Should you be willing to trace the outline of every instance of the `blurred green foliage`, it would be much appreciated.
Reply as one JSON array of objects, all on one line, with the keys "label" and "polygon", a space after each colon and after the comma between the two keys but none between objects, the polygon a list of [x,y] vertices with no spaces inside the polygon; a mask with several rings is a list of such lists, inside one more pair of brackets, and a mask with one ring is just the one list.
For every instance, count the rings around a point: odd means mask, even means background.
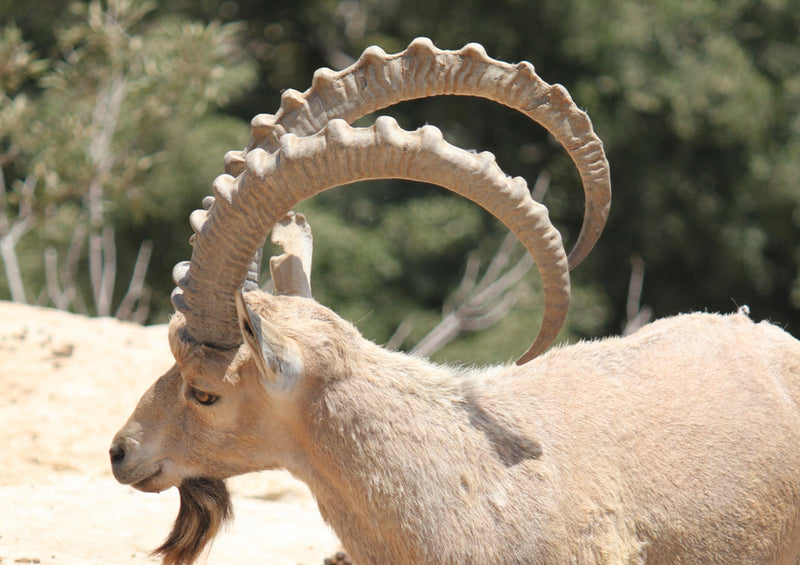
[{"label": "blurred green foliage", "polygon": [[[0,0],[0,141],[7,218],[19,213],[23,181],[34,172],[36,226],[16,245],[27,289],[46,302],[42,256],[49,245],[67,255],[76,227],[89,221],[86,192],[99,171],[90,149],[98,136],[97,106],[122,80],[125,93],[110,144],[113,165],[103,174],[103,225],[113,225],[118,251],[116,301],[122,296],[141,240],[156,242],[146,283],[153,289],[150,322],[167,319],[172,264],[189,256],[187,217],[222,170],[222,155],[247,144],[247,122],[256,113],[276,111],[282,88],[307,89],[316,67],[345,67],[371,43],[391,52],[402,50],[415,36],[429,36],[440,48],[458,48],[471,41],[482,43],[492,57],[508,61],[531,60],[544,80],[563,83],[591,117],[611,160],[614,197],[608,228],[593,253],[573,274],[574,297],[565,338],[619,333],[624,321],[632,256],[642,257],[646,268],[642,299],[659,316],[697,309],[729,311],[748,303],[755,318],[768,318],[800,335],[800,2],[794,0],[743,1],[525,0],[467,0],[457,3],[434,0],[271,0],[180,0],[87,2]],[[403,182],[372,182],[327,192],[301,205],[315,233],[314,295],[381,343],[406,319],[411,325],[408,348],[440,320],[442,304],[459,284],[470,251],[489,262],[506,230],[479,208],[433,187]],[[545,171],[551,179],[545,202],[569,246],[576,236],[584,209],[579,180],[564,152],[538,127],[509,109],[474,99],[441,98],[405,103],[386,111],[410,129],[431,122],[457,145],[494,152],[505,172],[533,181]],[[446,346],[436,358],[469,362],[503,361],[522,351],[535,333],[540,305],[537,276],[530,274],[520,286],[520,303],[499,325]],[[5,275],[0,272],[0,297],[7,298]]]}]

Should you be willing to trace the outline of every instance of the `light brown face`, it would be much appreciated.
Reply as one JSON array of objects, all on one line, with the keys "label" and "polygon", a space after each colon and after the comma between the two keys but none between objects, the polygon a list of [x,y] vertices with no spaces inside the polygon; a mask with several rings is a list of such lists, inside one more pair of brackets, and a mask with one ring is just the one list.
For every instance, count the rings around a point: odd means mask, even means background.
[{"label": "light brown face", "polygon": [[185,479],[201,477],[220,479],[247,472],[278,466],[283,452],[291,445],[291,426],[282,416],[287,412],[285,404],[292,402],[291,395],[284,395],[279,399],[268,392],[264,377],[250,354],[249,346],[245,345],[238,350],[223,352],[202,346],[193,347],[188,354],[175,355],[180,360],[145,393],[128,421],[114,438],[110,451],[112,468],[115,478],[120,482],[148,492],[158,492],[181,484]]},{"label": "light brown face", "polygon": [[248,305],[240,294],[236,299],[242,343],[238,349],[222,350],[186,342],[182,337],[186,322],[177,314],[170,325],[170,345],[177,362],[169,371],[157,380],[143,396],[128,421],[114,438],[110,450],[113,473],[118,481],[144,491],[158,492],[194,478],[221,479],[242,473],[292,465],[289,471],[298,472],[305,461],[303,450],[308,398],[326,375],[343,373],[340,356],[361,339],[356,329],[313,300],[294,297],[273,297],[260,293],[248,293]]},{"label": "light brown face", "polygon": [[236,295],[243,345],[234,350],[221,350],[184,341],[185,320],[177,314],[170,325],[170,345],[177,362],[168,372],[157,380],[143,396],[128,421],[114,438],[110,451],[113,472],[118,481],[146,492],[159,492],[174,486],[178,487],[181,502],[178,516],[167,539],[153,554],[161,557],[164,565],[180,565],[194,562],[231,514],[231,500],[223,479],[237,474],[280,466],[288,460],[301,460],[296,455],[299,444],[294,415],[300,414],[302,381],[303,364],[297,352],[297,344],[245,305],[243,297]]},{"label": "light brown face", "polygon": [[182,381],[179,368],[176,364],[164,375],[158,379],[142,397],[136,409],[125,425],[116,435],[109,452],[114,476],[120,483],[133,485],[137,489],[150,492],[158,492],[180,483],[181,479],[172,458],[166,458],[164,447],[171,442],[165,420],[170,419],[166,411],[166,399],[178,399],[182,385]]}]

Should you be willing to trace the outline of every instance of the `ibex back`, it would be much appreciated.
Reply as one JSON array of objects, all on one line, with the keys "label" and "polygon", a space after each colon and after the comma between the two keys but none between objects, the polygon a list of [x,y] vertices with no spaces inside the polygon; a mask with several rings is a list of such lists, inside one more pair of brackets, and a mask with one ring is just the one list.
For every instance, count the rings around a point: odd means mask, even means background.
[{"label": "ibex back", "polygon": [[[607,161],[589,121],[561,87],[544,84],[528,63],[513,66],[491,60],[474,44],[453,53],[418,39],[403,53],[389,56],[371,47],[355,65],[338,73],[320,69],[306,93],[287,91],[277,115],[255,117],[248,149],[226,155],[227,172],[214,185],[215,197],[192,215],[194,249],[191,263],[177,265],[170,343],[177,364],[151,387],[110,447],[116,479],[148,492],[179,486],[182,507],[172,533],[159,551],[167,565],[193,563],[231,509],[223,479],[254,470],[286,468],[309,485],[324,516],[358,564],[566,564],[798,564],[800,545],[800,342],[772,324],[754,324],[745,313],[686,315],[658,321],[629,336],[545,350],[562,325],[569,297],[568,270],[588,253],[605,224],[610,196]],[[526,244],[542,274],[546,305],[541,333],[517,365],[468,370],[443,366],[375,345],[339,316],[310,298],[311,236],[302,216],[284,216],[297,202],[322,190],[359,178],[408,177],[440,184],[479,203],[500,218]],[[506,177],[488,154],[473,154],[446,144],[434,127],[408,134],[383,117],[372,128],[353,129],[343,123],[403,99],[442,93],[484,96],[517,109],[543,125],[567,148],[580,171],[588,199],[583,229],[569,260],[544,208],[532,201],[524,181]],[[271,261],[276,296],[257,290],[258,274],[247,267],[275,223],[274,235],[288,253]]]}]

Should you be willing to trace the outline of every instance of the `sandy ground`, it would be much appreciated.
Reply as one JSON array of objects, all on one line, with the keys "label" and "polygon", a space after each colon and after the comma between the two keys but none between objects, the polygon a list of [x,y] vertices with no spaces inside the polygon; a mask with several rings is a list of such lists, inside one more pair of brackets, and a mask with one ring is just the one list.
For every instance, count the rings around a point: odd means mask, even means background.
[{"label": "sandy ground", "polygon": [[[143,327],[110,319],[91,319],[53,310],[0,302],[0,565],[31,563],[70,565],[116,565],[158,563],[147,554],[163,541],[177,512],[178,500],[175,488],[161,494],[146,494],[118,484],[111,475],[107,453],[112,437],[127,418],[143,391],[172,364],[164,326]],[[322,521],[307,487],[283,473],[270,472],[237,477],[229,482],[234,498],[235,521],[216,541],[211,550],[200,562],[216,565],[238,564],[314,565],[341,548],[335,536]]]}]

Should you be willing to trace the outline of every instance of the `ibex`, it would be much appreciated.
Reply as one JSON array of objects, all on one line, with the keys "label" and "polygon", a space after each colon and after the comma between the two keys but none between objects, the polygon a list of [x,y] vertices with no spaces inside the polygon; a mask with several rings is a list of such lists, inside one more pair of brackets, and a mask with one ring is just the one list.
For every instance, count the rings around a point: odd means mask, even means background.
[{"label": "ibex", "polygon": [[[151,493],[177,486],[182,496],[179,517],[159,553],[167,565],[193,563],[231,512],[224,478],[251,471],[283,467],[308,484],[323,515],[357,564],[798,564],[800,542],[800,342],[772,324],[752,322],[746,313],[684,315],[655,322],[628,336],[547,349],[563,323],[569,299],[569,269],[589,253],[604,226],[610,202],[610,177],[602,143],[563,87],[542,82],[528,62],[512,65],[490,59],[478,44],[446,52],[419,38],[394,56],[370,47],[353,66],[338,72],[320,68],[307,92],[285,91],[278,114],[256,116],[247,150],[226,155],[226,174],[217,178],[203,209],[191,214],[193,258],[175,267],[174,314],[168,336],[176,364],[148,390],[110,448],[113,473],[120,482]],[[385,349],[362,337],[354,326],[310,298],[310,233],[302,218],[287,215],[298,202],[324,190],[358,179],[405,178],[439,184],[485,207],[515,233],[533,256],[543,279],[545,310],[539,335],[516,365],[476,369],[454,368]],[[379,118],[371,128],[352,128],[346,123],[398,101],[441,94],[481,96],[516,109],[544,126],[568,151],[580,172],[587,199],[583,229],[569,259],[544,207],[534,202],[523,179],[506,177],[489,153],[477,154],[450,146],[433,126],[406,133],[390,118]],[[275,295],[260,291],[253,266],[269,230],[275,226],[288,252],[272,261]]]}]

